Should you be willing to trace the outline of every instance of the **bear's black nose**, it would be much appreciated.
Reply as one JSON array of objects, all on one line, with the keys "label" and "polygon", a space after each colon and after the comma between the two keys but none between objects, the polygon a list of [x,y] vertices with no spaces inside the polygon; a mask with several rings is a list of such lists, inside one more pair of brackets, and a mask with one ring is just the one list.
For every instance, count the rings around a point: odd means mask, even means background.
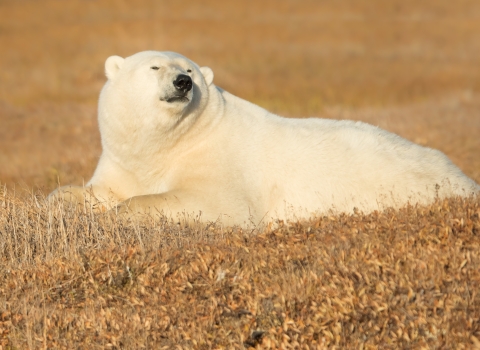
[{"label": "bear's black nose", "polygon": [[187,92],[191,90],[192,88],[192,80],[190,76],[182,74],[181,74],[177,76],[177,77],[173,82],[173,84],[177,90],[185,94]]}]

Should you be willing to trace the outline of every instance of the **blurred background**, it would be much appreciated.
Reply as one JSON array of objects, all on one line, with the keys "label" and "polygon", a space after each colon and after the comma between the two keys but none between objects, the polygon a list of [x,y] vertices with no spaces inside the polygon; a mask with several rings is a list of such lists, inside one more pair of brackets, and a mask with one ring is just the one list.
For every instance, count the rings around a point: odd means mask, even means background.
[{"label": "blurred background", "polygon": [[214,82],[230,92],[278,114],[290,117],[317,117],[363,120],[397,133],[413,141],[442,150],[468,175],[480,182],[480,0],[390,0],[296,0],[230,1],[210,0],[198,2],[151,0],[0,0],[0,183],[27,189],[39,188],[47,192],[60,184],[87,182],[92,174],[101,151],[96,115],[97,98],[104,81],[104,62],[109,55],[127,56],[146,49],[176,51],[198,63],[212,68],[215,74]]}]

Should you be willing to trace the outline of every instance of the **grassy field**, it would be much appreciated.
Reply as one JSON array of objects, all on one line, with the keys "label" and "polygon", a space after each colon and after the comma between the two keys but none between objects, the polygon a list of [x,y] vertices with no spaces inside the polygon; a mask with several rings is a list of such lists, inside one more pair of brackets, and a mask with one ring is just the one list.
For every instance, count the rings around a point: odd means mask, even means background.
[{"label": "grassy field", "polygon": [[119,349],[162,348],[276,348],[427,349],[480,348],[480,199],[440,201],[428,207],[414,207],[368,215],[318,217],[302,223],[276,223],[262,231],[210,226],[181,227],[159,216],[135,222],[60,206],[47,207],[42,198],[59,184],[81,184],[90,178],[101,151],[96,118],[96,99],[105,79],[103,71],[104,59],[113,54],[125,56],[147,49],[176,51],[214,70],[216,84],[237,95],[284,116],[363,120],[444,152],[468,175],[480,183],[480,3],[475,0],[378,1],[206,1],[200,2],[156,1],[0,0],[0,252],[0,349],[49,348],[115,348]]}]

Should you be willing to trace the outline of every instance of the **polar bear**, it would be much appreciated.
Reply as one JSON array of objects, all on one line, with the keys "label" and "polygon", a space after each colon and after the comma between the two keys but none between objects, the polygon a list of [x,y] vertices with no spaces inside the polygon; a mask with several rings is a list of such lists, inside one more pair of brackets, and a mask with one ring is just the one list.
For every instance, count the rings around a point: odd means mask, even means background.
[{"label": "polar bear", "polygon": [[86,187],[65,186],[55,191],[49,198],[61,197],[74,202],[93,201],[101,208],[131,213],[157,210],[173,217],[179,213],[205,221],[219,221],[228,225],[265,222],[276,219],[286,220],[303,218],[332,211],[350,213],[357,209],[365,213],[390,207],[398,208],[407,204],[427,204],[438,198],[453,196],[468,196],[480,192],[480,186],[466,176],[441,152],[412,143],[394,134],[362,122],[313,118],[305,119],[290,119],[275,115],[260,107],[233,95],[214,85],[212,69],[198,65],[180,54],[169,52],[144,51],[125,58],[111,56],[105,62],[107,81],[100,94],[98,114],[103,152],[93,176]]}]

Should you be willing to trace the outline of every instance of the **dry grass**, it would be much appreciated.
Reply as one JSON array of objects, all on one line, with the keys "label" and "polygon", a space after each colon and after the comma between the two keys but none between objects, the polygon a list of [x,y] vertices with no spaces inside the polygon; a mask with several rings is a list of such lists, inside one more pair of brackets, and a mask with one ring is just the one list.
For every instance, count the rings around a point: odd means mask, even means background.
[{"label": "dry grass", "polygon": [[304,223],[278,223],[260,232],[210,226],[181,227],[163,218],[147,218],[139,223],[59,206],[47,207],[41,197],[62,182],[80,184],[91,176],[101,150],[96,121],[96,100],[104,79],[103,62],[111,54],[127,55],[146,49],[175,50],[214,70],[216,85],[282,115],[357,119],[373,123],[416,142],[442,150],[470,176],[480,183],[480,4],[477,0],[372,1],[217,1],[188,2],[166,1],[4,0],[0,2],[0,204],[0,349],[47,348],[272,348],[400,348],[419,349],[480,348],[480,199],[450,200],[429,206],[367,215],[320,217]]},{"label": "dry grass", "polygon": [[32,199],[19,201],[6,193],[0,203],[0,232],[5,233],[0,242],[1,261],[0,290],[0,344],[6,348],[175,348],[293,348],[316,349],[336,347],[357,349],[392,348],[470,348],[480,345],[480,254],[480,205],[478,199],[441,201],[430,206],[363,215],[322,217],[301,223],[278,223],[260,232],[211,226],[179,227],[161,218],[130,222],[106,215],[93,215],[87,210],[76,211],[59,206],[47,207]]}]

